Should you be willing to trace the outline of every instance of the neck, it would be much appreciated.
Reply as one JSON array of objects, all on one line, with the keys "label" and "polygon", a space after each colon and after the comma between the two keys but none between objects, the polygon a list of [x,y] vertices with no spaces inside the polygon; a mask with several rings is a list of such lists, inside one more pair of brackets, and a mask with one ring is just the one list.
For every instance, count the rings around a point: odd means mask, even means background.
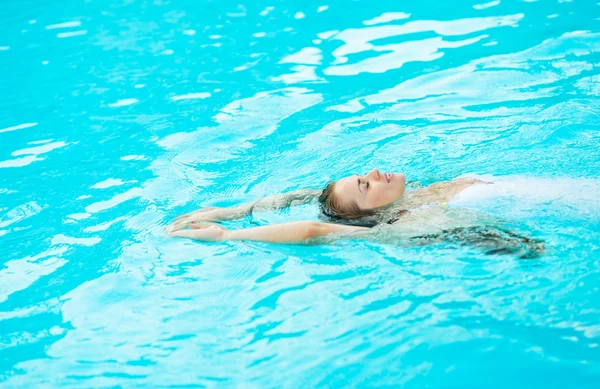
[{"label": "neck", "polygon": [[463,190],[471,186],[479,184],[490,184],[474,178],[461,178],[450,181],[434,183],[426,187],[413,190],[407,193],[393,205],[393,209],[400,209],[409,210],[421,207],[425,205],[448,202]]}]

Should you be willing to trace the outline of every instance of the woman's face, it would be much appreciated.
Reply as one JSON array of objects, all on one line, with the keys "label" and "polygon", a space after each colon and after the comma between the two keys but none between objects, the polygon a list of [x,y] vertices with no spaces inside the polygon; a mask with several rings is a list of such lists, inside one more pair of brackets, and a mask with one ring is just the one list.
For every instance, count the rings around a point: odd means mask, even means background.
[{"label": "woman's face", "polygon": [[349,206],[353,203],[357,204],[360,209],[374,209],[391,203],[403,196],[405,190],[406,178],[404,174],[398,173],[380,173],[378,169],[374,169],[366,175],[362,176],[355,175],[341,179],[335,184],[334,191],[339,200],[344,204]]}]

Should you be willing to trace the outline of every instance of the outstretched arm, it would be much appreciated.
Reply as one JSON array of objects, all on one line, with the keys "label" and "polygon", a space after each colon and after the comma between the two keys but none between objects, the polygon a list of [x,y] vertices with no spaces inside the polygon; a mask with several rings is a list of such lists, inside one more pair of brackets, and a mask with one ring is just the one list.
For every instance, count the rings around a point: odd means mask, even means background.
[{"label": "outstretched arm", "polygon": [[254,211],[269,211],[276,210],[292,206],[310,203],[316,201],[321,192],[320,190],[304,189],[277,195],[269,196],[250,203],[243,204],[238,206],[226,208],[220,208],[212,207],[199,209],[193,212],[182,215],[175,219],[173,224],[176,225],[180,224],[185,225],[192,222],[211,221],[218,221],[238,219],[250,214]]},{"label": "outstretched arm", "polygon": [[277,243],[290,243],[294,242],[299,243],[315,238],[337,233],[349,233],[361,231],[368,231],[369,228],[317,222],[315,221],[298,221],[286,223],[236,230],[228,230],[218,225],[213,224],[209,225],[192,223],[188,225],[190,229],[173,230],[167,231],[168,235],[173,236],[185,237],[203,241],[220,241],[243,240],[259,241]]}]

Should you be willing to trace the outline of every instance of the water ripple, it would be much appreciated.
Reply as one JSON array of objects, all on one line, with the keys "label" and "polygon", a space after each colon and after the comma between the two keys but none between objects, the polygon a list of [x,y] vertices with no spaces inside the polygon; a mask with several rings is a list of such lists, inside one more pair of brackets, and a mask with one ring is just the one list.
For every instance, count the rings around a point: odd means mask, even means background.
[{"label": "water ripple", "polygon": [[[599,380],[600,309],[598,305],[600,230],[599,86],[600,36],[595,2],[480,1],[391,3],[366,1],[289,4],[229,2],[68,2],[63,8],[42,0],[12,3],[0,17],[3,96],[0,100],[0,333],[0,381],[3,387],[263,387],[481,387],[592,387]],[[204,206],[227,206],[298,188],[321,188],[329,180],[375,167],[408,173],[411,188],[472,172],[512,178],[532,201],[517,202],[502,196],[487,210],[511,221],[514,227],[547,241],[549,252],[539,260],[521,261],[509,256],[485,256],[476,249],[448,245],[405,247],[369,241],[350,241],[320,246],[274,245],[257,242],[210,244],[164,238],[162,228],[173,216]],[[256,212],[250,217],[226,223],[230,229],[319,217],[317,206],[306,205],[276,212]]]}]

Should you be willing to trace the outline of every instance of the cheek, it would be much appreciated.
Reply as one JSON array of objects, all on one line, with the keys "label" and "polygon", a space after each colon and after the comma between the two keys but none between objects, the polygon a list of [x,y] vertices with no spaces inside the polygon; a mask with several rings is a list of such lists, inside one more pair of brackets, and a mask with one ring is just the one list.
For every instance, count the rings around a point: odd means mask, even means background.
[{"label": "cheek", "polygon": [[405,190],[403,185],[396,185],[393,187],[389,188],[386,192],[386,199],[387,203],[389,203],[397,200],[404,195]]},{"label": "cheek", "polygon": [[376,191],[372,191],[370,200],[371,208],[377,208],[388,204],[396,200],[398,196],[397,191],[391,188],[382,188]]},{"label": "cheek", "polygon": [[387,183],[386,186],[382,186],[372,189],[368,194],[367,208],[377,208],[388,204],[395,201],[401,197],[404,193],[404,185],[393,185],[387,186]]}]

